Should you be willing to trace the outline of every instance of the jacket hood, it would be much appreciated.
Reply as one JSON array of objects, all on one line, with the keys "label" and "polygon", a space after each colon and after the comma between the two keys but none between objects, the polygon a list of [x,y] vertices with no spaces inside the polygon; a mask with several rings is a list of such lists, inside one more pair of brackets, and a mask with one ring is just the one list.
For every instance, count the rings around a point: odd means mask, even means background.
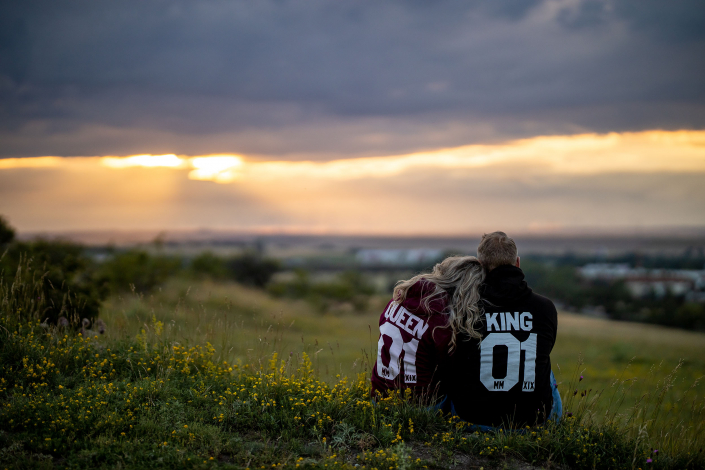
[{"label": "jacket hood", "polygon": [[522,269],[513,266],[507,265],[505,266],[500,266],[488,273],[481,288],[481,293],[483,300],[488,301],[494,305],[503,305],[526,299],[532,295],[532,289],[527,286]]},{"label": "jacket hood", "polygon": [[423,301],[428,297],[432,295],[436,287],[434,283],[425,279],[421,279],[415,283],[408,289],[406,297],[402,304],[404,308],[415,314],[430,315],[440,313],[445,313],[449,304],[449,296],[444,291],[442,295],[438,295],[432,298],[429,304],[429,309],[424,308]]}]

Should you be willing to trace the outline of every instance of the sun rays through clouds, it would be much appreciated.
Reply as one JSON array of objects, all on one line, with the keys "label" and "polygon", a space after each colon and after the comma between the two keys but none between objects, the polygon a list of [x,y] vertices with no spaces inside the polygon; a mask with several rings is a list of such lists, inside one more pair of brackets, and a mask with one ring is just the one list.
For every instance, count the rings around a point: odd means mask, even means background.
[{"label": "sun rays through clouds", "polygon": [[705,200],[701,182],[705,176],[705,131],[651,131],[647,132],[542,136],[490,145],[469,145],[407,154],[327,160],[269,160],[237,154],[185,155],[174,154],[90,157],[46,157],[1,159],[0,169],[0,210],[29,227],[49,226],[53,217],[82,224],[83,228],[151,224],[185,227],[218,225],[229,227],[307,227],[360,232],[462,232],[497,223],[512,224],[514,229],[537,227],[568,227],[587,224],[605,227],[624,225],[638,226],[689,225],[705,223],[702,210]]}]

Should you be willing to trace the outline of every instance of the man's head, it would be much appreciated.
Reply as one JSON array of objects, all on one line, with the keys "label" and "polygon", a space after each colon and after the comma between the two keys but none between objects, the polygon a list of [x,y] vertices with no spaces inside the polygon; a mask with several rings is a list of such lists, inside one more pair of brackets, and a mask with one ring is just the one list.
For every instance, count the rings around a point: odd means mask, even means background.
[{"label": "man's head", "polygon": [[514,240],[501,231],[498,231],[483,235],[477,250],[477,257],[488,272],[500,266],[504,265],[519,266],[520,260],[518,256],[518,251]]}]

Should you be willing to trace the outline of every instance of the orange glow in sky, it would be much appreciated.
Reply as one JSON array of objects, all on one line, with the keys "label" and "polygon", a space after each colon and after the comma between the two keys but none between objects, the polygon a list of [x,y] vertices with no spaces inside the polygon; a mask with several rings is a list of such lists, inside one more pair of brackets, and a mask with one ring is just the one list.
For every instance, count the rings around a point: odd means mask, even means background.
[{"label": "orange glow in sky", "polygon": [[0,170],[6,169],[54,167],[61,165],[64,161],[63,157],[45,156],[44,157],[26,158],[14,158],[0,159]]},{"label": "orange glow in sky", "polygon": [[422,168],[452,170],[508,166],[521,166],[531,171],[571,174],[591,174],[611,172],[705,171],[705,131],[683,131],[675,132],[652,131],[639,133],[536,137],[497,145],[472,145],[406,155],[335,160],[328,162],[290,162],[280,161],[249,164],[243,173],[248,177],[266,180],[273,180],[285,177],[311,177],[331,179],[377,178],[393,176],[408,171]]},{"label": "orange glow in sky", "polygon": [[[136,168],[156,168],[189,169],[188,179],[229,183],[244,177],[265,181],[296,177],[327,179],[385,178],[420,168],[432,168],[449,170],[511,165],[520,165],[536,171],[581,174],[613,172],[705,171],[705,131],[649,131],[637,133],[586,134],[571,136],[543,136],[495,145],[471,145],[403,155],[317,161],[247,161],[242,155],[208,155],[191,157],[173,155],[138,155],[123,157],[100,157],[98,161],[102,166],[113,169]],[[95,161],[89,157],[72,158],[52,157],[0,159],[0,169],[53,167]]]},{"label": "orange glow in sky", "polygon": [[213,155],[194,157],[180,157],[173,154],[166,155],[139,155],[124,157],[101,157],[100,164],[108,168],[119,169],[140,167],[145,168],[171,168],[176,169],[193,168],[188,174],[188,178],[194,180],[213,181],[219,183],[226,183],[234,181],[238,176],[237,169],[243,165],[242,157],[233,155]]},{"label": "orange glow in sky", "polygon": [[198,180],[213,181],[217,183],[228,183],[237,179],[239,175],[238,170],[243,164],[242,158],[238,156],[226,155],[219,155],[217,156],[209,156],[197,157],[190,159],[190,163],[194,169],[187,174],[190,179]]},{"label": "orange glow in sky", "polygon": [[587,134],[568,136],[543,136],[492,145],[473,145],[400,155],[324,161],[261,161],[234,154],[188,156],[171,154],[98,157],[48,157],[0,159],[0,211],[22,230],[217,227],[255,229],[263,227],[309,227],[313,230],[383,233],[453,233],[502,226],[518,228],[590,225],[609,227],[624,224],[640,226],[705,225],[705,131],[649,131],[633,133]]},{"label": "orange glow in sky", "polygon": [[172,154],[166,155],[138,155],[126,157],[105,157],[101,158],[100,163],[105,166],[111,168],[124,168],[137,167],[154,168],[158,167],[177,168],[183,167],[185,163],[184,159]]}]

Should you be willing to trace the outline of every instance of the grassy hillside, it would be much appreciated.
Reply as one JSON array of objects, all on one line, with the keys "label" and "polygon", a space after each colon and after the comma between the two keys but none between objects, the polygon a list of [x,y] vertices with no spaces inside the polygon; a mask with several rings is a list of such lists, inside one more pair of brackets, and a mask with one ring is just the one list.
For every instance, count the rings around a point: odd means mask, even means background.
[{"label": "grassy hillside", "polygon": [[334,379],[337,374],[348,375],[364,371],[370,360],[365,354],[376,349],[378,313],[386,303],[386,299],[375,299],[367,314],[352,314],[322,315],[303,300],[274,299],[262,290],[247,288],[235,283],[191,282],[172,278],[166,287],[149,296],[135,295],[114,296],[105,303],[101,316],[108,325],[106,339],[117,339],[138,334],[143,328],[147,328],[153,317],[164,323],[164,338],[187,344],[204,344],[209,341],[216,349],[217,358],[235,363],[244,363],[268,357],[275,351],[285,355],[291,352],[309,352],[315,371],[325,379]]},{"label": "grassy hillside", "polygon": [[[576,368],[585,378],[580,385],[595,390],[605,390],[606,398],[614,392],[612,385],[618,379],[624,382],[624,394],[617,394],[622,399],[619,410],[624,412],[637,403],[649,401],[643,397],[647,394],[653,395],[656,389],[663,390],[660,406],[664,411],[687,422],[705,421],[705,413],[691,409],[686,405],[690,397],[705,397],[705,334],[637,323],[631,323],[599,319],[564,313],[559,316],[559,335],[552,357],[555,369],[560,368],[560,380],[565,381]],[[599,409],[607,408],[608,400],[601,400]],[[583,364],[578,367],[578,356]]]},{"label": "grassy hillside", "polygon": [[[214,344],[219,359],[243,363],[268,356],[272,353],[309,352],[316,370],[324,380],[335,380],[337,374],[352,376],[367,369],[374,362],[378,332],[377,326],[379,315],[388,299],[376,298],[365,313],[346,312],[344,308],[337,314],[320,314],[303,301],[273,299],[264,292],[234,284],[202,282],[197,284],[174,280],[165,288],[151,296],[130,295],[110,298],[101,314],[109,326],[108,337],[113,338],[136,335],[150,322],[153,316],[164,323],[166,338],[188,344]],[[561,312],[559,316],[559,333],[552,357],[557,379],[567,393],[571,377],[577,372],[585,378],[580,385],[593,391],[610,389],[616,379],[629,380],[625,398],[618,409],[623,412],[644,394],[653,391],[667,374],[678,368],[676,379],[664,397],[664,406],[671,412],[686,412],[677,403],[687,391],[705,396],[705,381],[698,381],[705,373],[705,334],[643,324],[611,321]]]},{"label": "grassy hillside", "polygon": [[[173,281],[150,298],[133,295],[110,298],[101,315],[108,325],[105,336],[86,332],[86,336],[42,326],[30,286],[1,286],[0,322],[0,468],[274,468],[418,468],[562,466],[572,468],[700,468],[705,467],[702,387],[690,388],[694,377],[703,371],[703,336],[638,325],[610,323],[562,314],[560,337],[554,354],[567,411],[574,415],[557,424],[518,433],[476,433],[447,418],[393,397],[372,407],[365,369],[374,359],[375,325],[383,299],[367,314],[320,315],[304,303],[275,301],[263,293],[235,285]],[[668,371],[681,357],[686,359],[676,376],[669,379]],[[661,369],[648,374],[651,363],[664,359]],[[581,351],[586,364],[577,365]],[[611,392],[599,397],[599,388]]]}]

